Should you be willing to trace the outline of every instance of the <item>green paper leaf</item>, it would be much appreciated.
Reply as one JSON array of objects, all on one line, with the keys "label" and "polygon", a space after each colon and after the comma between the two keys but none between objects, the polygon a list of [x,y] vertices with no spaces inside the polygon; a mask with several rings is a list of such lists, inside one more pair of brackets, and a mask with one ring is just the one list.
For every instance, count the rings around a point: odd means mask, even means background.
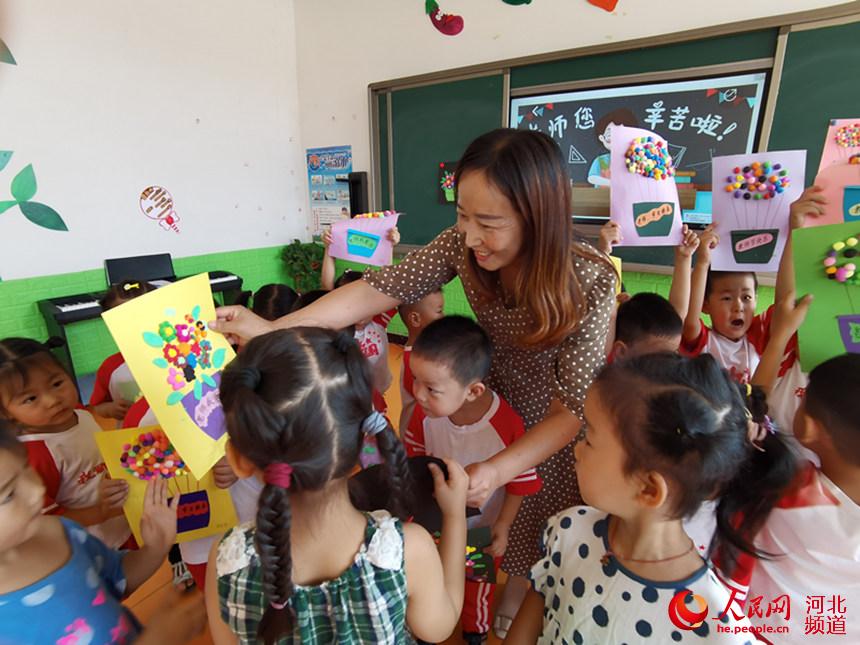
[{"label": "green paper leaf", "polygon": [[852,342],[856,343],[860,343],[860,324],[852,322],[849,325],[849,329],[852,340]]},{"label": "green paper leaf", "polygon": [[2,150],[4,151],[0,151],[0,172],[4,169],[10,160],[13,154],[13,151],[8,151]]},{"label": "green paper leaf", "polygon": [[55,210],[48,206],[38,202],[26,201],[22,201],[19,205],[25,217],[33,223],[44,228],[57,231],[68,231],[66,224]]},{"label": "green paper leaf", "polygon": [[143,340],[147,345],[161,349],[163,344],[161,337],[156,334],[148,331],[143,333]]},{"label": "green paper leaf", "polygon": [[163,358],[157,358],[152,361],[152,363],[157,367],[165,369],[168,368],[168,362]]},{"label": "green paper leaf", "polygon": [[199,305],[198,305],[193,308],[191,316],[195,319],[195,321],[199,319],[201,309]]},{"label": "green paper leaf", "polygon": [[202,396],[202,383],[200,379],[197,379],[194,384],[194,393],[195,399],[199,401]]},{"label": "green paper leaf", "polygon": [[0,38],[0,62],[6,63],[12,65],[17,65],[16,61],[8,47]]},{"label": "green paper leaf", "polygon": [[217,385],[215,381],[207,374],[203,374],[202,377],[203,381],[208,385],[213,388],[217,387]]},{"label": "green paper leaf", "polygon": [[31,164],[29,164],[18,173],[13,180],[11,186],[11,192],[14,198],[19,202],[24,202],[32,199],[35,195],[37,188],[37,184],[34,172]]},{"label": "green paper leaf", "polygon": [[11,201],[0,201],[0,214],[13,207],[19,203],[13,200]]},{"label": "green paper leaf", "polygon": [[220,369],[224,362],[226,351],[224,348],[220,348],[213,353],[212,364],[215,369]]},{"label": "green paper leaf", "polygon": [[183,396],[181,391],[173,391],[167,398],[167,405],[174,405],[178,403],[182,400]]}]

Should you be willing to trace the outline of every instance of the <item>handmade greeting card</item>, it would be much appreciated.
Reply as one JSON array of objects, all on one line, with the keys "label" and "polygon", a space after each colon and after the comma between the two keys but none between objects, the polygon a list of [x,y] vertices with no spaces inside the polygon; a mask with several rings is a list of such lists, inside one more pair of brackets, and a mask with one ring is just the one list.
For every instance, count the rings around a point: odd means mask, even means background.
[{"label": "handmade greeting card", "polygon": [[620,225],[623,242],[620,246],[674,246],[680,242],[682,225],[677,189],[674,179],[675,171],[666,140],[646,130],[617,125],[612,128],[610,167],[612,179],[610,198],[610,219]]},{"label": "handmade greeting card", "polygon": [[825,360],[844,353],[860,353],[860,274],[856,273],[860,260],[860,222],[797,229],[793,231],[792,246],[796,275],[797,295],[814,294],[815,298],[799,331],[799,348],[802,369],[807,372]]},{"label": "handmade greeting card", "polygon": [[229,491],[215,486],[212,472],[208,472],[202,479],[195,478],[185,462],[159,426],[149,427],[107,431],[96,433],[95,437],[111,478],[127,481],[129,485],[129,495],[123,507],[124,512],[138,544],[143,544],[140,532],[140,525],[147,483],[150,479],[163,478],[168,480],[168,487],[172,496],[179,495],[177,525],[177,542],[184,542],[224,532],[238,523]]},{"label": "handmade greeting card", "polygon": [[102,314],[105,321],[136,381],[159,422],[196,477],[201,478],[224,453],[226,426],[218,392],[221,371],[236,355],[223,335],[208,331],[207,321],[214,320],[215,314],[208,274],[202,274],[161,288],[129,301]]},{"label": "handmade greeting card", "polygon": [[803,192],[806,150],[720,156],[713,158],[713,222],[720,237],[720,244],[712,251],[711,264],[713,269],[723,271],[776,271],[789,233],[789,215],[791,203]]},{"label": "handmade greeting card", "polygon": [[860,164],[860,118],[852,118],[850,119],[831,119],[826,136],[819,166],[819,173],[829,166],[837,165]]},{"label": "handmade greeting card", "polygon": [[332,242],[329,248],[330,256],[356,262],[378,266],[385,266],[391,264],[393,256],[393,246],[388,237],[389,233],[397,224],[399,213],[391,211],[360,214],[350,219],[333,223],[331,228]]}]

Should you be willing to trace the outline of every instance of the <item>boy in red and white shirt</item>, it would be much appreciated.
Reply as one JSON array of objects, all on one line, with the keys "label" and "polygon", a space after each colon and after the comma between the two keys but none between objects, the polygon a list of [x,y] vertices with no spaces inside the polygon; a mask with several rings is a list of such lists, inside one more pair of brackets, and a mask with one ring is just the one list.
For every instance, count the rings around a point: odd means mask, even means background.
[{"label": "boy in red and white shirt", "polygon": [[[771,338],[775,310],[773,305],[762,314],[755,316],[758,282],[754,272],[710,271],[710,252],[721,240],[710,225],[701,235],[695,268],[692,274],[690,304],[684,326],[681,349],[684,354],[695,356],[703,352],[709,353],[741,383],[756,383],[768,390],[768,401],[771,414],[783,430],[789,429],[805,388],[806,376],[801,372],[797,355],[797,336],[775,339],[769,350],[771,365],[778,365],[776,372],[754,377]],[[818,217],[823,211],[819,187],[809,187],[791,206],[790,225],[791,230],[803,227],[807,216]],[[775,304],[794,297],[794,270],[790,239],[784,247],[775,285]],[[711,315],[712,328],[708,327],[699,319],[702,312]]]},{"label": "boy in red and white shirt", "polygon": [[[433,322],[424,329],[413,347],[410,364],[414,378],[414,389],[417,406],[403,438],[409,456],[427,455],[455,460],[464,466],[489,459],[525,433],[523,421],[508,403],[484,384],[491,365],[492,346],[488,335],[472,320],[459,316],[448,316]],[[486,551],[496,558],[496,568],[507,547],[509,531],[524,496],[538,492],[543,484],[533,467],[493,493],[477,515],[469,519],[469,528],[492,527],[492,544]],[[490,627],[490,611],[495,584],[467,580],[461,622],[467,644],[483,642]]]},{"label": "boy in red and white shirt", "polygon": [[400,377],[401,406],[401,416],[398,428],[401,432],[406,430],[415,408],[414,387],[414,379],[410,366],[410,357],[413,345],[422,331],[432,322],[443,317],[444,297],[441,289],[429,294],[417,302],[410,304],[401,304],[398,308],[398,312],[408,331],[408,338],[402,354],[402,365]]}]

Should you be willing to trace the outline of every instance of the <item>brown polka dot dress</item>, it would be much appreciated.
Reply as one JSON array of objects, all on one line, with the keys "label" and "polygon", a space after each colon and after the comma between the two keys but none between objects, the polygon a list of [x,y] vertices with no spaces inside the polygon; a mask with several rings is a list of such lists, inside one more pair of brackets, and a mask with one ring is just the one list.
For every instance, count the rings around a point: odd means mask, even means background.
[{"label": "brown polka dot dress", "polygon": [[[575,270],[587,300],[587,313],[576,330],[557,346],[543,349],[518,347],[517,340],[532,326],[531,314],[523,307],[506,307],[501,297],[489,302],[479,296],[479,286],[467,270],[464,237],[453,227],[444,231],[428,245],[408,255],[401,263],[365,273],[364,279],[377,290],[404,303],[413,303],[457,276],[461,277],[465,292],[479,323],[492,338],[494,353],[488,384],[517,410],[529,428],[542,420],[553,398],[557,398],[574,414],[581,416],[586,389],[605,358],[605,340],[614,303],[615,273],[607,263],[576,257]],[[540,493],[525,498],[512,529],[503,569],[513,575],[525,575],[540,556],[540,536],[546,520],[556,513],[581,501],[573,467],[573,443],[537,467],[545,483]]]}]

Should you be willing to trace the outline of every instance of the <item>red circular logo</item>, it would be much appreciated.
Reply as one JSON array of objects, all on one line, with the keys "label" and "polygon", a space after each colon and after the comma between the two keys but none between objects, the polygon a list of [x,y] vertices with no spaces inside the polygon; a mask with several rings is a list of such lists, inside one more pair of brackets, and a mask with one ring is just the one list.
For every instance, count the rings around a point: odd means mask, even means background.
[{"label": "red circular logo", "polygon": [[[668,611],[669,618],[674,625],[680,629],[688,631],[696,629],[703,624],[708,612],[708,605],[704,598],[687,590],[682,590],[675,594],[669,604]],[[698,607],[697,611],[692,610],[687,604],[688,599],[692,599]]]}]

